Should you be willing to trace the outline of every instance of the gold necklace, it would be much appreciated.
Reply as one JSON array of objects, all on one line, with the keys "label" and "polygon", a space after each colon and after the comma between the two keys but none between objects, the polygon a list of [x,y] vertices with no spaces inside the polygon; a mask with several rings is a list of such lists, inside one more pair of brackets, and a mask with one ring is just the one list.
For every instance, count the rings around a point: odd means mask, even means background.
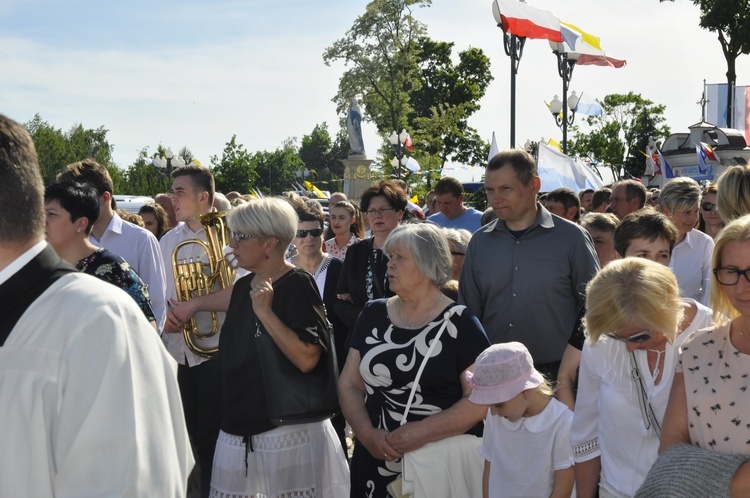
[{"label": "gold necklace", "polygon": [[415,329],[428,320],[432,317],[435,310],[442,299],[442,294],[440,294],[430,311],[425,315],[422,320],[415,325],[411,325],[403,316],[402,311],[401,299],[400,296],[397,302],[398,306],[396,311],[399,318],[404,325],[408,329]]}]

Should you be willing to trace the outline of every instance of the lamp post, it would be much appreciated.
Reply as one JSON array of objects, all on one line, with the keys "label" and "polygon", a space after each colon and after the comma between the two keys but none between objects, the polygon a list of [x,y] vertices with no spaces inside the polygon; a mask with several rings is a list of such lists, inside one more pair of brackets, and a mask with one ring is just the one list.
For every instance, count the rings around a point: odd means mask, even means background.
[{"label": "lamp post", "polygon": [[176,169],[185,166],[185,160],[180,156],[175,156],[172,150],[168,147],[165,152],[164,156],[156,157],[152,159],[152,163],[161,171],[166,174],[167,178],[171,178],[173,169]]},{"label": "lamp post", "polygon": [[493,16],[498,26],[503,30],[504,48],[505,52],[510,58],[511,65],[510,98],[510,148],[515,148],[515,119],[516,109],[515,105],[516,97],[516,77],[526,39],[526,37],[520,37],[509,33],[503,25],[500,11],[497,2],[493,2]]},{"label": "lamp post", "polygon": [[401,169],[406,165],[408,158],[405,154],[407,150],[411,150],[411,141],[410,136],[404,128],[399,135],[394,130],[389,137],[389,141],[394,150],[395,157],[390,161],[399,180],[401,177]]},{"label": "lamp post", "polygon": [[[550,105],[550,110],[555,118],[556,124],[563,129],[563,153],[567,155],[567,128],[574,122],[575,116],[575,110],[577,106],[579,97],[573,92],[569,100],[568,95],[568,88],[577,61],[580,55],[579,53],[566,51],[564,43],[550,42],[550,46],[557,59],[558,73],[562,79],[563,83],[563,99],[561,103],[556,95]],[[571,113],[569,117],[568,113],[569,109]],[[562,117],[559,116],[562,111]]]}]

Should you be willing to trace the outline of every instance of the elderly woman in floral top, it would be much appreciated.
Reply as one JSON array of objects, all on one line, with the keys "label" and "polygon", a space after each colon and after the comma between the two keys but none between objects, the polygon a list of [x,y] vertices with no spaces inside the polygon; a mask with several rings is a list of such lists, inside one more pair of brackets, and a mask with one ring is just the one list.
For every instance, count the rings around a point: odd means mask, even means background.
[{"label": "elderly woman in floral top", "polygon": [[74,265],[78,270],[113,284],[127,292],[137,303],[152,326],[156,329],[156,322],[146,286],[137,274],[123,258],[103,248],[98,248],[90,242],[88,237],[99,214],[99,202],[96,190],[87,185],[70,182],[60,182],[47,187],[45,192],[46,238],[61,258]]}]

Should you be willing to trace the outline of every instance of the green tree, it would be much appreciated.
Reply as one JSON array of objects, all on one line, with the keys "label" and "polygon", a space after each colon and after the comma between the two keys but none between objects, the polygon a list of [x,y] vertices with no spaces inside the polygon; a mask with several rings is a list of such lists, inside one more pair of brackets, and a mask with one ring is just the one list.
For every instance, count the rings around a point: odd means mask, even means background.
[{"label": "green tree", "polygon": [[339,190],[343,185],[341,180],[344,172],[344,166],[341,160],[345,155],[349,146],[347,136],[341,132],[335,137],[338,142],[334,143],[329,133],[327,123],[323,123],[315,126],[310,134],[303,136],[299,150],[299,155],[305,166],[310,172],[310,180],[314,179],[316,183],[320,183],[319,188],[332,191]]},{"label": "green tree", "polygon": [[[750,0],[690,0],[700,8],[700,27],[716,33],[724,56],[727,63],[727,71],[726,75],[729,89],[736,85],[736,59],[743,54],[750,54]],[[728,122],[731,123],[733,111],[730,105],[734,99],[729,98],[727,112]],[[659,0],[662,2],[675,0]]]},{"label": "green tree", "polygon": [[409,117],[409,127],[416,131],[411,135],[420,136],[420,132],[428,142],[417,141],[421,149],[432,155],[437,156],[444,162],[450,159],[460,162],[469,163],[483,162],[487,156],[489,144],[480,138],[476,131],[467,124],[468,118],[480,108],[478,103],[484,95],[492,78],[489,59],[481,49],[472,48],[458,53],[459,62],[455,65],[452,60],[454,43],[435,41],[427,37],[420,37],[419,42],[418,62],[420,70],[417,74],[420,81],[418,88],[411,92],[410,98],[414,111]]},{"label": "green tree", "polygon": [[246,150],[243,145],[236,143],[236,135],[233,135],[230,141],[226,143],[224,150],[220,159],[216,156],[211,156],[211,163],[217,191],[222,192],[229,192],[234,190],[244,193],[250,193],[258,178],[257,165],[254,161],[254,159]]},{"label": "green tree", "polygon": [[343,62],[348,68],[341,77],[337,94],[333,99],[339,112],[344,112],[351,96],[360,96],[365,109],[364,118],[375,124],[384,142],[377,152],[385,174],[394,173],[390,161],[393,155],[386,138],[395,130],[407,129],[412,136],[415,148],[422,152],[417,158],[420,162],[441,164],[450,158],[462,162],[483,161],[488,146],[467,123],[468,118],[480,108],[478,104],[492,78],[489,68],[489,60],[481,50],[473,48],[458,53],[458,63],[453,62],[453,43],[434,41],[426,36],[426,26],[414,17],[414,9],[431,5],[431,0],[373,0],[367,7],[366,13],[359,17],[343,39],[338,40],[325,51],[323,58],[328,65],[335,61]]},{"label": "green tree", "polygon": [[297,179],[296,172],[304,169],[305,165],[299,155],[293,139],[287,139],[280,148],[272,152],[264,151],[258,152],[251,157],[257,173],[257,182],[254,186],[263,193],[269,195],[277,195],[293,189],[293,184]]},{"label": "green tree", "polygon": [[410,104],[409,94],[421,84],[416,76],[418,69],[418,39],[426,34],[426,27],[412,15],[413,9],[430,5],[432,0],[374,0],[367,5],[366,12],[358,17],[345,36],[326,49],[322,57],[327,66],[338,60],[351,67],[345,71],[340,80],[338,93],[334,99],[338,112],[342,112],[348,107],[348,99],[352,96],[362,96],[362,102],[366,109],[365,118],[376,124],[379,132],[384,137],[394,130],[400,130],[408,126],[408,116],[413,110]]},{"label": "green tree", "polygon": [[[42,119],[37,113],[25,126],[33,139],[37,152],[42,177],[46,185],[53,183],[57,174],[65,169],[68,164],[88,158],[92,158],[106,167],[115,167],[112,158],[113,147],[108,141],[106,136],[108,132],[103,126],[96,129],[86,129],[80,124],[73,125],[67,133],[53,126]],[[113,171],[119,182],[122,177],[117,171]]]},{"label": "green tree", "polygon": [[587,116],[584,121],[592,129],[586,132],[582,132],[579,125],[573,127],[574,136],[569,150],[574,154],[599,161],[611,168],[616,177],[620,177],[621,168],[629,175],[639,177],[644,173],[645,162],[640,151],[644,150],[650,135],[658,142],[670,134],[670,128],[663,123],[667,120],[664,116],[665,106],[656,104],[638,94],[631,92],[627,94],[613,94],[605,96],[601,103],[604,110],[604,116]]},{"label": "green tree", "polygon": [[157,169],[152,162],[151,158],[163,154],[159,146],[153,156],[149,156],[147,146],[140,151],[137,160],[125,171],[125,185],[123,189],[117,192],[129,195],[147,195],[153,197],[160,193],[169,192],[171,188],[171,179],[167,178],[165,173]]}]

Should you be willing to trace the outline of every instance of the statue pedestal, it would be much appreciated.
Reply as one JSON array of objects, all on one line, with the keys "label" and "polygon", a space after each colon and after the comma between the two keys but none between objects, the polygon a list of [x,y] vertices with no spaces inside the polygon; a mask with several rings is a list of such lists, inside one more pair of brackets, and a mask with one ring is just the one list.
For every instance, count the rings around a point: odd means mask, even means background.
[{"label": "statue pedestal", "polygon": [[366,155],[352,155],[342,161],[345,167],[344,174],[344,192],[352,202],[359,204],[359,200],[363,192],[372,185],[370,170],[370,166],[373,161],[372,159],[368,159]]}]

